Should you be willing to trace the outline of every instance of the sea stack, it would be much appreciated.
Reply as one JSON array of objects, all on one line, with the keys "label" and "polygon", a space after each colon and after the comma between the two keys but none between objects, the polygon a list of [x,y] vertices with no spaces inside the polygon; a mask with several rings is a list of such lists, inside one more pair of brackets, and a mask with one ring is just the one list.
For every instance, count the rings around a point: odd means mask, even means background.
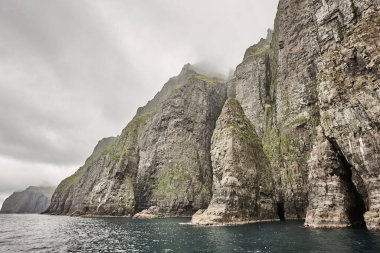
[{"label": "sea stack", "polygon": [[264,154],[261,142],[257,135],[253,126],[245,115],[243,110],[239,103],[236,99],[228,99],[225,104],[219,117],[212,138],[211,151],[211,155],[213,171],[213,196],[209,206],[206,210],[199,210],[193,217],[191,223],[199,225],[210,225],[241,222],[276,218],[273,206],[272,174],[267,160]]}]

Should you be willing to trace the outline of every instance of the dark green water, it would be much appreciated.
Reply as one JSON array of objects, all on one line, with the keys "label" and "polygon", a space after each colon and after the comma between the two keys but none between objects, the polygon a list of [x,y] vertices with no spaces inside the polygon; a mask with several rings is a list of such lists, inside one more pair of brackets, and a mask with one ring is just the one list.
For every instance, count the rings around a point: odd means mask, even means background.
[{"label": "dark green water", "polygon": [[367,252],[380,253],[380,233],[359,229],[314,230],[304,228],[302,221],[296,221],[265,223],[231,227],[195,227],[178,224],[190,220],[181,218],[173,219],[162,219],[142,221],[125,218],[87,218],[39,215],[18,215],[0,214],[0,252],[227,252],[321,252],[348,253]]}]

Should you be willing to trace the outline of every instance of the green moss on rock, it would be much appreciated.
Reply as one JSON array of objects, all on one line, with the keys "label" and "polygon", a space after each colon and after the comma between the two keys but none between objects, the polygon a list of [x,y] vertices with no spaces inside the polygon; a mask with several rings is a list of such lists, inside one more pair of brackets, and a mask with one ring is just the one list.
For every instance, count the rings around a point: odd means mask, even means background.
[{"label": "green moss on rock", "polygon": [[58,186],[56,190],[56,192],[63,194],[67,193],[71,188],[72,187],[78,184],[80,180],[86,172],[88,167],[84,165],[79,169],[72,175],[62,181]]},{"label": "green moss on rock", "polygon": [[190,184],[194,176],[195,176],[192,171],[188,171],[183,165],[176,163],[172,163],[174,164],[169,164],[166,168],[162,169],[157,173],[156,180],[157,184],[155,188],[155,192],[159,195],[164,195],[168,193],[172,194],[176,194],[176,192],[184,192],[183,189],[177,188],[186,186]]},{"label": "green moss on rock", "polygon": [[220,84],[224,83],[224,81],[217,78],[211,77],[204,75],[198,73],[194,71],[190,76],[189,74],[188,80],[192,80],[192,79],[196,80],[200,80],[204,82],[209,85],[213,85]]},{"label": "green moss on rock", "polygon": [[262,39],[259,43],[252,46],[247,49],[244,56],[243,61],[245,61],[251,58],[256,58],[266,56],[269,51],[270,47],[270,42],[269,44],[268,40]]},{"label": "green moss on rock", "polygon": [[115,163],[119,161],[121,157],[127,154],[129,149],[132,145],[136,138],[130,135],[141,135],[143,126],[147,121],[155,112],[147,112],[139,115],[136,115],[123,131],[122,135],[115,141],[104,147],[103,150],[97,152],[93,154],[87,159],[85,164],[72,175],[62,181],[57,188],[56,191],[62,194],[67,193],[70,189],[78,184],[83,176],[85,175],[88,169],[93,163],[97,161],[103,157],[110,163]]}]

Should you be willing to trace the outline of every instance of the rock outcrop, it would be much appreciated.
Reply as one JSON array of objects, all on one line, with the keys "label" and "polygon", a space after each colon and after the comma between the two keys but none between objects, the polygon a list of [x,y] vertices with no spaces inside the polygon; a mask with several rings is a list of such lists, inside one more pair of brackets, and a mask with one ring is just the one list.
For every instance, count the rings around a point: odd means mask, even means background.
[{"label": "rock outcrop", "polygon": [[16,192],[6,199],[3,204],[0,212],[3,213],[42,213],[48,208],[50,204],[50,200],[55,189],[55,187],[40,187],[30,186],[25,190],[20,192]]},{"label": "rock outcrop", "polygon": [[135,219],[151,219],[164,218],[171,215],[171,214],[166,212],[166,210],[162,210],[159,206],[151,206],[149,208],[137,213],[132,217]]},{"label": "rock outcrop", "polygon": [[207,210],[200,210],[192,217],[192,224],[204,225],[223,224],[266,219],[272,219],[277,217],[274,206],[272,176],[269,164],[264,154],[261,142],[256,133],[254,128],[245,115],[238,101],[234,99],[228,99],[225,104],[219,117],[213,134],[211,152],[213,171],[213,196]]},{"label": "rock outcrop", "polygon": [[188,215],[200,208],[206,208],[211,198],[212,173],[210,153],[210,142],[216,120],[226,98],[226,86],[222,81],[199,74],[189,64],[184,66],[180,75],[169,80],[155,97],[139,110],[134,118],[110,146],[104,145],[103,150],[94,153],[78,171],[59,185],[48,212],[58,214],[97,215],[131,215],[153,206],[157,206],[166,213],[172,215]]}]

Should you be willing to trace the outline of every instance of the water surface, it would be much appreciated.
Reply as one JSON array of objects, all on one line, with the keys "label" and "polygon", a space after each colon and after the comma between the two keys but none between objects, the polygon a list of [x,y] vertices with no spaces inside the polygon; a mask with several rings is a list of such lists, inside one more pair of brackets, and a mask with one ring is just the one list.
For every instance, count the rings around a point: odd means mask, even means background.
[{"label": "water surface", "polygon": [[372,232],[362,229],[352,229],[318,230],[303,228],[303,221],[292,221],[254,224],[232,227],[196,227],[178,224],[190,220],[185,218],[145,220],[135,220],[128,218],[85,218],[60,216],[0,214],[0,252],[182,252],[294,252],[319,252],[350,253],[367,252],[380,253],[380,232]]}]

